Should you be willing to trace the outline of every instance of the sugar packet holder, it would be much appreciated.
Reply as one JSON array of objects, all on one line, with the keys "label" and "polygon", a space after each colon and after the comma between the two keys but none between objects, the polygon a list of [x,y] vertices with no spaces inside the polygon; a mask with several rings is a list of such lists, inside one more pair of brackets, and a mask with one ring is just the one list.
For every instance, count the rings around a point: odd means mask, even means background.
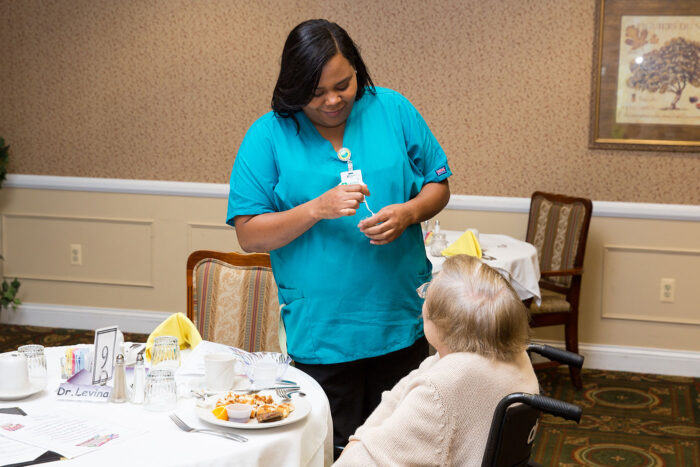
[{"label": "sugar packet holder", "polygon": [[91,369],[94,357],[93,346],[91,345],[86,345],[84,346],[75,346],[66,348],[64,354],[60,357],[61,375],[62,379],[67,379],[84,369]]}]

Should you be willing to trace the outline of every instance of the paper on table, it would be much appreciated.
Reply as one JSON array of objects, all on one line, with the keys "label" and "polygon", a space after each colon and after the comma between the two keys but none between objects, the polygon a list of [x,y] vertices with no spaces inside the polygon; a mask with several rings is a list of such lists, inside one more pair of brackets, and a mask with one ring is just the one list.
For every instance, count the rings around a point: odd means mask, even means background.
[{"label": "paper on table", "polygon": [[52,415],[24,416],[0,414],[0,431],[5,437],[41,448],[45,451],[50,450],[58,453],[67,458],[73,458],[98,449],[106,444],[131,438],[143,432],[132,428],[110,422],[73,417],[66,413]]},{"label": "paper on table", "polygon": [[0,436],[0,452],[2,453],[2,457],[1,461],[2,465],[6,465],[27,462],[31,461],[42,455],[47,450],[35,446],[20,442],[4,436]]}]

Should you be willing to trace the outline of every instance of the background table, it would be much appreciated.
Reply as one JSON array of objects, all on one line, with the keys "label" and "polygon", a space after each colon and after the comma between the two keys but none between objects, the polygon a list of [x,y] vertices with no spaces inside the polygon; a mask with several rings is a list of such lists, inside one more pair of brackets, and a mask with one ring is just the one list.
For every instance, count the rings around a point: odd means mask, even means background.
[{"label": "background table", "polygon": [[[533,299],[538,305],[542,302],[538,283],[540,278],[539,262],[536,248],[531,244],[506,235],[498,234],[487,234],[481,233],[478,240],[484,255],[493,259],[482,258],[482,261],[498,271],[509,281],[522,300]],[[433,266],[433,272],[438,272],[446,258],[441,256],[437,257],[431,255],[429,246],[426,246],[426,253]],[[442,230],[446,235],[448,246],[458,239],[464,232],[460,231]]]},{"label": "background table", "polygon": [[183,432],[168,417],[169,412],[149,412],[141,405],[135,405],[128,402],[122,404],[58,401],[55,396],[60,381],[59,360],[65,347],[46,348],[49,384],[43,391],[26,399],[15,401],[0,401],[0,407],[20,407],[28,414],[51,414],[52,410],[60,406],[75,416],[88,418],[99,417],[124,425],[142,427],[146,432],[142,436],[108,444],[98,450],[73,459],[43,464],[61,467],[86,466],[251,466],[319,466],[332,464],[332,425],[327,397],[316,381],[296,368],[290,366],[284,378],[296,381],[307,395],[305,399],[311,403],[311,411],[303,420],[283,426],[256,430],[226,428],[201,422],[195,412],[195,398],[178,399],[176,413],[188,424],[196,428],[212,428],[232,431],[248,438],[248,443],[241,443],[210,435]]}]

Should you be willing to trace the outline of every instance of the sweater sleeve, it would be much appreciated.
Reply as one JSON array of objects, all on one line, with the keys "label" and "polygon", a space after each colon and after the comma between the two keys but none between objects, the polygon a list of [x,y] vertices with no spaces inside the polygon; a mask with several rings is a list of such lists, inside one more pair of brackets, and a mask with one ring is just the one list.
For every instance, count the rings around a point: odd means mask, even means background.
[{"label": "sweater sleeve", "polygon": [[405,395],[396,406],[392,412],[376,411],[372,414],[372,423],[364,426],[350,438],[359,442],[351,443],[335,465],[341,466],[364,465],[444,465],[448,463],[449,448],[454,430],[454,417],[447,413],[444,402],[435,386],[427,379],[419,378],[406,389]]}]

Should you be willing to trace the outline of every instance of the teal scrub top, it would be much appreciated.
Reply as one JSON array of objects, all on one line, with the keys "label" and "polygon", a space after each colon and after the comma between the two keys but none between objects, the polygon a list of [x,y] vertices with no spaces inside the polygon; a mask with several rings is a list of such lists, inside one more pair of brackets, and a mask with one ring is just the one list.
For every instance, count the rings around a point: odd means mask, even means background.
[{"label": "teal scrub top", "polygon": [[[309,364],[338,363],[381,355],[410,346],[423,335],[422,300],[416,294],[416,288],[431,279],[432,264],[426,257],[420,224],[411,225],[394,242],[374,246],[356,225],[370,214],[363,203],[355,215],[320,221],[306,232],[285,246],[270,252],[271,264],[279,292],[282,319],[286,330],[287,350],[294,360]],[[340,173],[347,170],[347,164],[339,159],[331,143],[322,137],[302,111],[294,114],[300,125],[299,132],[292,118],[281,118],[270,112],[258,119],[247,132],[237,154],[231,175],[227,223],[233,226],[235,216],[285,211],[317,197],[340,183]],[[396,91],[377,87],[375,95],[368,91],[355,103],[346,123],[343,144],[351,153],[354,170],[360,170],[371,195],[365,199],[375,213],[387,205],[405,202],[415,197],[426,183],[442,181],[451,175],[445,154],[427,125],[413,105]]]}]

